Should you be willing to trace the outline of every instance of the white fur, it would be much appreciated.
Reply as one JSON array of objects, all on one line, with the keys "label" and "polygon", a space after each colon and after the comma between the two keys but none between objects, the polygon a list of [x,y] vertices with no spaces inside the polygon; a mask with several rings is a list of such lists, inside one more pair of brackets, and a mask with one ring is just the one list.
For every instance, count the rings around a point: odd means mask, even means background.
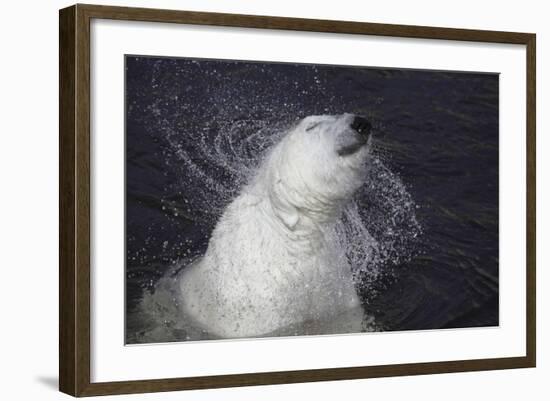
[{"label": "white fur", "polygon": [[355,143],[359,135],[349,127],[354,116],[345,114],[338,116],[313,116],[305,118],[289,131],[269,152],[251,181],[225,210],[211,236],[207,251],[203,258],[183,270],[179,279],[184,313],[210,334],[221,337],[263,336],[273,334],[300,334],[348,332],[360,330],[363,311],[355,289],[349,264],[344,253],[330,237],[330,232],[341,215],[342,209],[363,181],[368,150],[364,145],[355,153],[340,157],[337,152],[339,148]]}]

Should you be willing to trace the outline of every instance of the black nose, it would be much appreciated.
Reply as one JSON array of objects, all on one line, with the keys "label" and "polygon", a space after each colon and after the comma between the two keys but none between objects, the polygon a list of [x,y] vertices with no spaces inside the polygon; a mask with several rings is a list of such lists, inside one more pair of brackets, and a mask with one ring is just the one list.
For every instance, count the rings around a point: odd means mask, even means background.
[{"label": "black nose", "polygon": [[369,121],[363,117],[359,116],[355,116],[353,120],[350,125],[351,128],[361,135],[367,138],[370,134],[372,127]]}]

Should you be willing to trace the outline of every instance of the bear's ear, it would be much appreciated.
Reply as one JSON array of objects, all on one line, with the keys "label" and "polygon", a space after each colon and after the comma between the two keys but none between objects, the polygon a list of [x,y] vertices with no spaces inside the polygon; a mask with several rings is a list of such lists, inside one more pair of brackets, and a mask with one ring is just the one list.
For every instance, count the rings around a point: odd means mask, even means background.
[{"label": "bear's ear", "polygon": [[274,207],[275,214],[288,229],[292,231],[294,230],[299,220],[299,215],[297,210],[293,207],[286,207],[282,208],[280,207]]},{"label": "bear's ear", "polygon": [[270,193],[270,199],[273,210],[276,217],[290,230],[294,230],[299,220],[299,215],[298,211],[294,206],[283,200],[285,197],[285,189],[282,180],[278,179],[273,189],[275,190]]}]

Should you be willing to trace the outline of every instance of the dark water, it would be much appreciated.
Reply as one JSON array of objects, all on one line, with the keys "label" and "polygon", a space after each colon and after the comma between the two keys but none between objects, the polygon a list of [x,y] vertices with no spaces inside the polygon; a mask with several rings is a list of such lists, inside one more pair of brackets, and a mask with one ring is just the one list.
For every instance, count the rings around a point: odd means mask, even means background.
[{"label": "dark water", "polygon": [[[376,243],[382,244],[379,257],[358,269],[361,296],[367,310],[381,330],[433,329],[498,325],[498,74],[421,71],[392,69],[212,61],[128,56],[126,60],[127,200],[127,342],[148,342],[145,332],[156,329],[155,325],[178,325],[169,318],[156,320],[144,315],[139,306],[145,294],[154,292],[157,281],[173,268],[180,268],[205,252],[209,236],[225,206],[236,196],[264,153],[293,122],[308,115],[354,113],[368,116],[374,127],[374,154],[377,162],[368,181],[355,198],[358,214]],[[185,339],[174,334],[156,341]]]}]

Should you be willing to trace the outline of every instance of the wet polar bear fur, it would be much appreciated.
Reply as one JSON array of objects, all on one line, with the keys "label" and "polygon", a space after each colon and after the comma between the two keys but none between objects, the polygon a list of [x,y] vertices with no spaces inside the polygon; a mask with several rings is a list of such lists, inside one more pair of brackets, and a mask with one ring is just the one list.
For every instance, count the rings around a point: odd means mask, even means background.
[{"label": "wet polar bear fur", "polygon": [[203,330],[216,337],[227,338],[278,335],[343,333],[360,331],[364,313],[354,285],[351,269],[345,254],[331,236],[335,223],[340,219],[343,208],[364,181],[368,152],[370,125],[365,119],[349,114],[334,116],[311,116],[302,120],[287,132],[278,143],[271,148],[252,179],[226,208],[212,233],[205,256],[183,270],[179,278],[181,302],[185,315]]}]

